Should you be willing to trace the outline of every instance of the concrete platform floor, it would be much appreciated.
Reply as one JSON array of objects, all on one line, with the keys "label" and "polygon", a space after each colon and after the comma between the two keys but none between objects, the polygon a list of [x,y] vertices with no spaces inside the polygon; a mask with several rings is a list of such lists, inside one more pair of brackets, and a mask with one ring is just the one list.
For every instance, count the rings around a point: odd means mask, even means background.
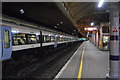
[{"label": "concrete platform floor", "polygon": [[56,76],[55,79],[71,78],[80,78],[78,77],[83,78],[105,78],[106,76],[107,73],[108,75],[109,59],[109,51],[101,51],[94,45],[90,42],[89,41],[85,41],[78,49],[66,64]]}]

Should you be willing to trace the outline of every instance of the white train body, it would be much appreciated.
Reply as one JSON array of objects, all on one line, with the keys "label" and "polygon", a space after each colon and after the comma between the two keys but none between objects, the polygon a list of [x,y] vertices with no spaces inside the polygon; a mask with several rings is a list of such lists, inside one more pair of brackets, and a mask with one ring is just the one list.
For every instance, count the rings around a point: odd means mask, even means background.
[{"label": "white train body", "polygon": [[[57,44],[59,44],[69,42],[76,41],[76,39],[75,41],[76,37],[69,35],[65,33],[60,32],[53,30],[50,29],[50,31],[48,28],[41,30],[43,29],[37,29],[30,27],[23,26],[12,23],[7,22],[3,21],[1,24],[0,31],[0,55],[1,59],[0,60],[2,60],[7,59],[11,57],[12,51],[16,51],[21,50],[33,48],[41,47],[41,43],[43,47],[44,46],[52,45],[57,46]],[[6,28],[10,27],[9,28],[11,29],[8,29],[8,30],[10,34],[11,35],[7,35],[7,31],[5,36],[4,34],[3,33],[6,29],[4,29],[4,31],[3,30],[3,28],[7,27]],[[4,45],[7,45],[8,46],[6,49]],[[4,56],[2,55],[7,54]],[[4,38],[1,37],[3,37],[4,35]],[[7,50],[9,49],[10,51]],[[5,40],[6,38],[6,42]],[[12,43],[12,47],[11,45]],[[9,52],[6,52],[7,51]]]}]

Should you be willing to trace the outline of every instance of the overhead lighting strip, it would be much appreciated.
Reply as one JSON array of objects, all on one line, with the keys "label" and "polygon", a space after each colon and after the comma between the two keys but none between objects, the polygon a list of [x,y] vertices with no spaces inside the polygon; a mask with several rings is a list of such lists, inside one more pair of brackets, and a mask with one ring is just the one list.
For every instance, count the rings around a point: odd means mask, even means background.
[{"label": "overhead lighting strip", "polygon": [[102,6],[104,2],[104,0],[100,0],[98,6],[99,8],[102,7]]}]

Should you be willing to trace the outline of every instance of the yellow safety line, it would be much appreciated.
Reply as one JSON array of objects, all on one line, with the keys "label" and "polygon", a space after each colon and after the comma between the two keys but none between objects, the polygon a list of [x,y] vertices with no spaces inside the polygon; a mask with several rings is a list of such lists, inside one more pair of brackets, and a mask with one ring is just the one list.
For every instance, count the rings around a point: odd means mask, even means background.
[{"label": "yellow safety line", "polygon": [[83,61],[85,49],[85,46],[82,51],[82,55],[81,59],[80,64],[78,75],[78,80],[81,80],[82,72],[83,65]]},{"label": "yellow safety line", "polygon": [[0,61],[1,62],[13,59],[11,58],[8,59]]}]

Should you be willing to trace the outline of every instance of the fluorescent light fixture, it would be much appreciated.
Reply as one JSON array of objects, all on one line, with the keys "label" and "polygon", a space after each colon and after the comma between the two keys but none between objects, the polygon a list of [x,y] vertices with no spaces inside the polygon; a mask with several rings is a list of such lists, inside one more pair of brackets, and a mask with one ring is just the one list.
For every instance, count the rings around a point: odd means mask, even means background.
[{"label": "fluorescent light fixture", "polygon": [[104,0],[100,0],[98,6],[99,7],[101,7],[103,4]]},{"label": "fluorescent light fixture", "polygon": [[57,28],[57,26],[53,26],[56,28]]},{"label": "fluorescent light fixture", "polygon": [[84,29],[86,31],[96,31],[98,29],[95,27],[89,27]]},{"label": "fluorescent light fixture", "polygon": [[92,22],[91,25],[92,26],[95,24]]},{"label": "fluorescent light fixture", "polygon": [[24,14],[24,10],[22,9],[20,9],[20,13],[23,14]]},{"label": "fluorescent light fixture", "polygon": [[64,36],[59,36],[62,37]]}]

